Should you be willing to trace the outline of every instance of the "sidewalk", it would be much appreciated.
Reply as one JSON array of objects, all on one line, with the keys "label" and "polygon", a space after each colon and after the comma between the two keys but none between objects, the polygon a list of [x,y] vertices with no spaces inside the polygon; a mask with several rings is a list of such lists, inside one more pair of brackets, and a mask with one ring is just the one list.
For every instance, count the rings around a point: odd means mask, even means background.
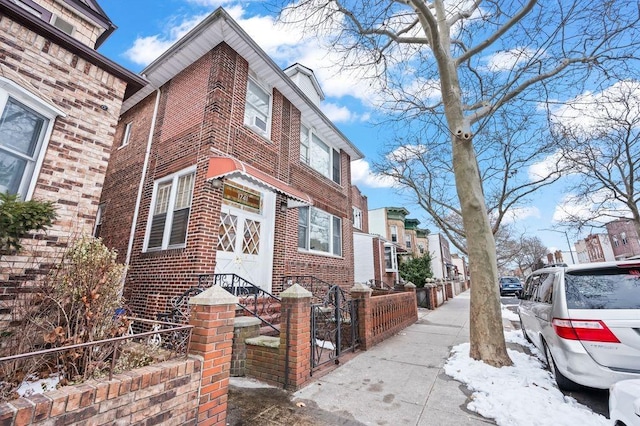
[{"label": "sidewalk", "polygon": [[310,403],[322,410],[341,414],[345,417],[365,425],[489,425],[495,423],[465,409],[467,398],[466,387],[444,374],[443,367],[452,346],[469,341],[469,313],[470,293],[466,291],[432,311],[420,309],[418,321],[395,336],[358,355],[338,368],[315,381],[293,395],[293,402]]},{"label": "sidewalk", "polygon": [[[366,351],[360,351],[338,368],[322,376],[292,395],[275,388],[261,390],[272,396],[281,391],[283,400],[292,399],[288,409],[277,403],[245,419],[246,423],[234,423],[248,425],[252,424],[269,425],[293,424],[300,425],[418,425],[422,426],[457,425],[494,425],[493,421],[465,409],[469,392],[463,385],[445,374],[443,368],[452,346],[469,341],[469,311],[470,293],[466,290],[433,311],[418,309],[418,321],[394,336]],[[231,389],[236,389],[234,398],[243,394],[242,388],[248,385],[246,379],[231,378]],[[284,410],[298,413],[310,421],[292,421],[281,423]],[[507,321],[505,327],[511,326]]]}]

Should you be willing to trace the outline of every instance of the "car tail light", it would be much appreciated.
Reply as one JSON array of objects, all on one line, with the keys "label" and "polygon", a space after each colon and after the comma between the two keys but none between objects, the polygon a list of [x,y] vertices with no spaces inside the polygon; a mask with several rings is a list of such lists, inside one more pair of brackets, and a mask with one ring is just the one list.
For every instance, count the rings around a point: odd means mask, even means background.
[{"label": "car tail light", "polygon": [[618,339],[604,323],[602,320],[576,320],[553,318],[552,324],[557,335],[562,338],[570,340],[576,340],[600,342],[621,343]]}]

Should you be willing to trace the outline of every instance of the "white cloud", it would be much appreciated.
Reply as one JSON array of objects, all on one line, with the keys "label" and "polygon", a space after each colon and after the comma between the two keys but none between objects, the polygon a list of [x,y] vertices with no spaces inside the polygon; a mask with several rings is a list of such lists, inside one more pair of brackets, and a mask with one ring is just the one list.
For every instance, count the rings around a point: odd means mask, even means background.
[{"label": "white cloud", "polygon": [[608,88],[600,92],[592,92],[588,91],[556,108],[552,109],[553,118],[555,122],[571,128],[581,130],[586,133],[605,127],[609,128],[617,125],[615,121],[628,117],[640,117],[640,81],[626,80],[617,82]]},{"label": "white cloud", "polygon": [[123,55],[136,64],[147,65],[157,58],[179,39],[187,33],[208,15],[205,14],[180,18],[180,22],[176,22],[177,17],[169,21],[169,25],[162,34],[143,37],[138,37],[134,42],[132,47],[127,50]]},{"label": "white cloud", "polygon": [[516,66],[533,58],[538,53],[534,50],[526,47],[520,47],[504,51],[497,52],[490,56],[486,60],[486,69],[493,72],[509,71],[513,70]]},{"label": "white cloud", "polygon": [[604,224],[610,221],[615,217],[623,216],[629,210],[622,203],[612,200],[608,191],[604,190],[591,192],[589,200],[577,199],[574,194],[567,194],[556,207],[553,216],[553,221],[558,222],[564,222],[573,219],[589,220]]},{"label": "white cloud", "polygon": [[528,170],[528,176],[530,181],[533,181],[545,178],[555,172],[557,172],[558,168],[562,166],[563,162],[561,159],[561,155],[560,151],[546,157],[540,161],[531,165]]},{"label": "white cloud", "polygon": [[345,106],[341,106],[330,102],[326,102],[321,104],[321,109],[330,120],[335,123],[344,122],[342,123],[351,122],[367,122],[370,118],[370,114],[366,113],[360,114],[351,110]]},{"label": "white cloud", "polygon": [[387,159],[394,162],[399,163],[405,163],[417,158],[424,156],[428,151],[428,146],[421,144],[415,145],[404,145],[397,148],[388,154],[387,155]]},{"label": "white cloud", "polygon": [[538,219],[542,218],[540,210],[536,207],[525,207],[521,208],[514,208],[507,211],[503,219],[503,223],[506,224],[516,223],[528,219]]},{"label": "white cloud", "polygon": [[394,187],[394,180],[389,177],[374,174],[370,167],[369,163],[364,160],[356,160],[351,163],[351,172],[352,184],[360,186],[367,186],[373,188],[389,188]]}]

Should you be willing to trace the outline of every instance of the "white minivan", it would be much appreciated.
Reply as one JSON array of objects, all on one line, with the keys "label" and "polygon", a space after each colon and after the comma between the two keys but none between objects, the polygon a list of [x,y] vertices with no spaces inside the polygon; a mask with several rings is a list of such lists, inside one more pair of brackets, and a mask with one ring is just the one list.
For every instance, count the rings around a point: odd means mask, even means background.
[{"label": "white minivan", "polygon": [[534,271],[526,280],[520,299],[518,311],[524,336],[545,355],[549,369],[554,375],[559,388],[566,390],[575,390],[579,385],[603,389],[607,389],[614,383],[621,380],[640,378],[640,260],[630,260],[545,268]]}]

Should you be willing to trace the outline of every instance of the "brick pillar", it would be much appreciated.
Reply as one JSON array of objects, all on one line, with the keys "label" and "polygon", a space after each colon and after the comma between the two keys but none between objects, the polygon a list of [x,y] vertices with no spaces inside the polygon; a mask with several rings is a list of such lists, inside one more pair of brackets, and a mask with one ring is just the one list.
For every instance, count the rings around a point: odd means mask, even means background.
[{"label": "brick pillar", "polygon": [[417,320],[418,316],[418,310],[416,290],[416,285],[410,282],[409,282],[404,285],[404,291],[413,293],[413,310],[412,314],[414,319]]},{"label": "brick pillar", "polygon": [[190,311],[190,325],[194,325],[189,352],[202,358],[202,379],[200,389],[200,396],[197,419],[197,425],[216,426],[226,426],[227,397],[232,350],[235,310],[238,298],[218,286],[214,286],[189,299]]},{"label": "brick pillar", "polygon": [[311,293],[296,283],[280,294],[281,302],[281,310],[280,349],[281,359],[285,364],[285,384],[287,389],[297,390],[310,380],[311,374]]},{"label": "brick pillar", "polygon": [[358,299],[358,333],[360,341],[360,348],[367,350],[373,346],[372,339],[372,319],[370,305],[372,289],[361,283],[356,283],[351,289],[350,291],[352,299]]},{"label": "brick pillar", "polygon": [[453,287],[453,283],[449,281],[444,283],[447,299],[450,299],[454,297]]}]

